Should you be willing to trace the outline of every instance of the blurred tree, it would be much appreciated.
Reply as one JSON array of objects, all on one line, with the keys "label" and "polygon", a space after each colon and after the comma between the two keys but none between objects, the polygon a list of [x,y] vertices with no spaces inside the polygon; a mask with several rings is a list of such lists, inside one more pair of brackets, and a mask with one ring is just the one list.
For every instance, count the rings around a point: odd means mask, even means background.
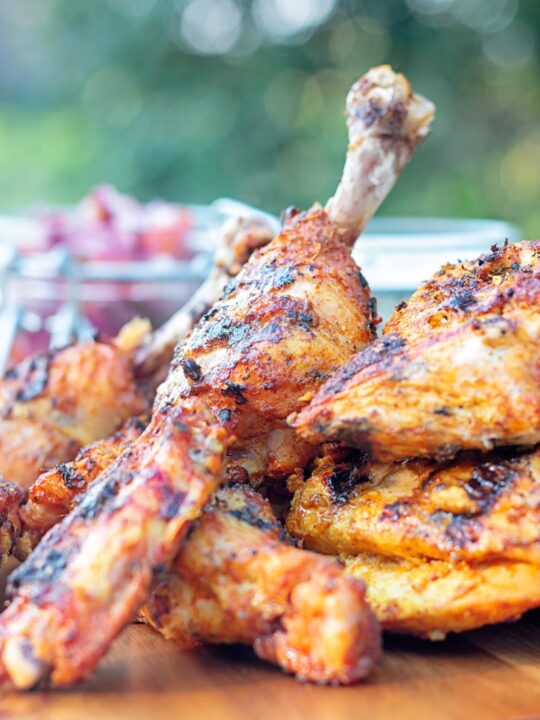
[{"label": "blurred tree", "polygon": [[345,94],[353,80],[374,64],[389,62],[409,75],[415,87],[435,100],[439,111],[434,131],[383,208],[383,213],[503,217],[522,226],[529,236],[540,235],[540,100],[538,34],[540,27],[540,2],[529,0],[134,0],[0,0],[0,202],[4,208],[21,207],[41,198],[56,202],[75,201],[94,184],[107,181],[141,198],[156,196],[203,203],[224,194],[276,211],[291,203],[305,206],[330,194],[340,173],[346,139],[342,113]]}]

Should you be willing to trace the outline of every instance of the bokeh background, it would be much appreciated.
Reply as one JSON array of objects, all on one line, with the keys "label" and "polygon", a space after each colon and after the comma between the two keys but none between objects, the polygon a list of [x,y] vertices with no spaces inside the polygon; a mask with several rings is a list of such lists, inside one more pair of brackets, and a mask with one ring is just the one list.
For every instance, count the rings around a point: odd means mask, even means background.
[{"label": "bokeh background", "polygon": [[91,0],[0,0],[0,203],[3,209],[20,209],[40,199],[63,203],[77,200],[95,183],[109,182],[142,199],[156,197],[202,203],[226,194],[276,212],[288,204],[304,206],[330,195],[341,170],[346,139],[342,110],[348,86],[370,66],[388,61],[408,75],[417,89],[435,100],[439,111],[433,132],[382,209],[383,214],[500,217],[518,223],[529,237],[540,237],[540,2],[533,0]]}]

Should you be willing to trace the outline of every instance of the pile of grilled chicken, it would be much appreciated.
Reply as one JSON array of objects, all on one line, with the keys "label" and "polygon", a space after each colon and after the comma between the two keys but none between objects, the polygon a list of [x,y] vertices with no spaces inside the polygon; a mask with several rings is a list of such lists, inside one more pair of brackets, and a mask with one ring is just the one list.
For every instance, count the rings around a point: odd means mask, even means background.
[{"label": "pile of grilled chicken", "polygon": [[380,628],[438,639],[447,633],[511,619],[540,603],[539,546],[540,458],[534,444],[540,440],[540,241],[506,245],[475,261],[446,266],[395,311],[378,340],[376,304],[349,251],[430,128],[434,105],[412,91],[406,79],[385,66],[371,70],[353,86],[347,100],[349,143],[344,172],[333,199],[304,213],[288,210],[276,238],[261,219],[240,219],[224,228],[212,275],[188,305],[152,336],[140,322],[125,329],[115,340],[90,342],[31,359],[8,372],[0,387],[1,422],[0,550],[23,561],[8,579],[9,605],[0,617],[0,682],[24,690],[44,682],[65,687],[91,672],[121,630],[137,617],[185,648],[203,642],[247,642],[260,656],[302,679],[342,685],[367,677],[380,652]]}]

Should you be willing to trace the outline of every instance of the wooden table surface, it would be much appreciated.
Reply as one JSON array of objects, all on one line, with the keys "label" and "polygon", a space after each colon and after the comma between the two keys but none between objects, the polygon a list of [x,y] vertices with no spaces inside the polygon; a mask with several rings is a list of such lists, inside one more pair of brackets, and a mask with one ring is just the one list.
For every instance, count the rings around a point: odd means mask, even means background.
[{"label": "wooden table surface", "polygon": [[113,720],[161,720],[168,717],[186,720],[276,719],[280,720],[362,718],[368,720],[410,720],[525,718],[540,717],[540,611],[514,624],[485,629],[435,644],[402,638],[387,638],[384,655],[377,670],[366,683],[352,688],[328,688],[304,685],[257,660],[248,649],[220,647],[181,651],[142,625],[133,625],[120,637],[91,680],[71,690],[4,695],[0,700],[0,718],[23,718],[27,720]]}]

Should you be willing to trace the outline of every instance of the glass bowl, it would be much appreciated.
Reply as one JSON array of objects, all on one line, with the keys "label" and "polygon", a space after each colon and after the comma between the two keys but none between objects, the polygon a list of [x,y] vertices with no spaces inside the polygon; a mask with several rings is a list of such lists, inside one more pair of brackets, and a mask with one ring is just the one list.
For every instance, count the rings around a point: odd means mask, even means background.
[{"label": "glass bowl", "polygon": [[[217,238],[217,230],[225,219],[231,215],[261,213],[279,229],[278,219],[230,199],[220,199],[208,206],[192,205],[182,206],[189,216],[189,227],[184,229],[185,253],[181,259],[163,256],[142,260],[78,260],[61,244],[44,252],[39,226],[32,217],[0,216],[0,371],[29,354],[54,346],[66,345],[71,339],[84,339],[98,332],[111,336],[136,315],[149,318],[157,328],[186,301],[206,276],[211,266],[211,253]],[[394,217],[373,219],[354,246],[353,254],[377,299],[379,312],[385,321],[397,303],[406,298],[444,263],[474,258],[497,243],[520,240],[521,234],[515,226],[500,221]]]}]

